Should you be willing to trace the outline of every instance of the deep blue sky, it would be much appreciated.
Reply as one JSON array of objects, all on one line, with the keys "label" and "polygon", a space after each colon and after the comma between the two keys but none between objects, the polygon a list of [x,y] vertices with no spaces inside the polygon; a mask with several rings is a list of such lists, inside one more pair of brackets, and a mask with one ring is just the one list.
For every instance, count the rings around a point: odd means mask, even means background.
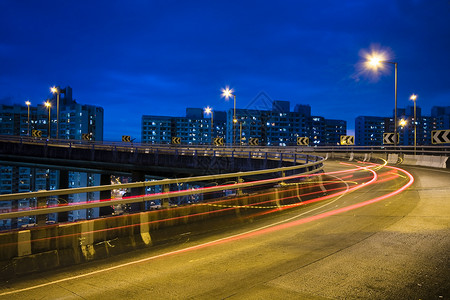
[{"label": "deep blue sky", "polygon": [[35,105],[46,100],[51,85],[72,86],[74,97],[78,102],[103,106],[105,113],[105,140],[120,140],[121,134],[140,138],[140,123],[142,114],[184,116],[186,107],[212,107],[217,110],[232,108],[232,102],[226,102],[220,96],[220,89],[228,84],[236,91],[238,108],[252,108],[252,100],[263,90],[273,99],[291,101],[291,107],[298,103],[311,105],[313,114],[348,121],[348,129],[354,129],[354,119],[359,115],[390,116],[394,105],[394,77],[392,68],[376,80],[358,71],[362,50],[377,47],[389,51],[391,60],[399,63],[398,100],[400,108],[413,103],[408,100],[411,93],[419,94],[418,104],[426,116],[434,105],[450,105],[450,2],[446,0],[402,1],[387,0],[319,1],[112,1],[69,1],[1,0],[0,5],[0,102],[5,104],[22,103],[28,99]]}]

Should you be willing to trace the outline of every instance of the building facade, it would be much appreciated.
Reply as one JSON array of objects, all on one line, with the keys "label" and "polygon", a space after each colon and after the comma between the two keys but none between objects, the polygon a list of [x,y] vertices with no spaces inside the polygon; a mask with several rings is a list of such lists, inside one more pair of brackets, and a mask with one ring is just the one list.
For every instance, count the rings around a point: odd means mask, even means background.
[{"label": "building facade", "polygon": [[317,116],[311,116],[311,109],[309,105],[296,105],[293,112],[290,111],[290,101],[272,101],[272,108],[267,110],[251,109],[236,109],[236,122],[233,122],[234,114],[234,108],[225,112],[214,112],[213,130],[211,130],[211,119],[202,115],[202,109],[187,108],[186,117],[152,116],[146,115],[142,116],[142,143],[165,144],[171,143],[171,137],[180,137],[182,144],[194,145],[211,144],[213,137],[223,137],[228,145],[249,145],[249,143],[271,146],[297,146],[297,137],[308,137],[311,145],[338,145],[341,135],[346,135],[347,130],[346,121],[342,120],[332,120]]},{"label": "building facade", "polygon": [[[414,145],[414,132],[415,126],[417,131],[416,136],[416,145],[432,145],[431,136],[433,130],[445,130],[450,129],[450,106],[444,107],[433,107],[431,111],[431,116],[423,116],[420,107],[416,107],[416,120],[414,120],[414,106],[409,106],[405,108],[398,108],[398,115],[397,119],[399,123],[397,129],[399,136],[399,140],[398,145]],[[355,120],[355,135],[356,145],[367,146],[378,146],[383,145],[383,133],[394,133],[394,121],[392,117],[359,116]],[[404,120],[406,125],[400,125],[400,120]]]},{"label": "building facade", "polygon": [[[0,135],[32,136],[34,130],[41,132],[41,138],[56,138],[57,114],[56,115],[57,99],[54,97],[48,100],[51,104],[50,110],[43,103],[35,106],[28,105],[0,105]],[[59,139],[68,139],[81,140],[83,133],[87,133],[93,140],[103,141],[103,121],[104,115],[102,107],[91,105],[78,104],[72,97],[72,91],[71,87],[65,87],[60,95],[59,134]],[[5,194],[57,189],[61,187],[60,177],[60,171],[53,169],[47,169],[0,165],[0,193]],[[98,185],[100,181],[100,174],[73,172],[68,172],[64,177],[66,182],[62,186],[71,188]],[[0,201],[0,211],[5,212],[17,209],[26,209],[37,206],[36,199],[32,198],[16,201]],[[35,223],[35,217],[31,216],[12,220],[0,220],[0,230],[24,226]],[[74,194],[65,199],[54,197],[48,199],[48,204],[57,204],[63,202],[74,202],[89,201],[99,199],[98,195],[81,195]],[[71,211],[66,217],[69,221],[80,219],[88,219],[98,216],[98,209]],[[48,222],[55,221],[59,218],[57,214],[48,215]]]},{"label": "building facade", "polygon": [[212,144],[213,138],[218,137],[225,138],[226,126],[226,113],[219,111],[213,111],[213,118],[204,115],[203,109],[199,108],[186,108],[186,117],[177,117],[161,116],[143,115],[141,123],[141,139],[142,143],[157,144],[170,144],[173,136],[180,138],[180,143],[187,145],[205,145]]}]

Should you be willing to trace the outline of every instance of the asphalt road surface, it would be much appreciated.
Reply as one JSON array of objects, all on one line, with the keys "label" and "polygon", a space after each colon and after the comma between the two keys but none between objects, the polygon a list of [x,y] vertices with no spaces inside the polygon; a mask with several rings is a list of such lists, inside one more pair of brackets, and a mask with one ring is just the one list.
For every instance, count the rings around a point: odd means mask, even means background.
[{"label": "asphalt road surface", "polygon": [[[15,279],[0,284],[0,299],[450,299],[450,171],[412,167],[401,167],[411,173],[415,180],[411,186],[396,194],[398,189],[406,186],[412,180],[402,170],[384,168],[372,171],[365,169],[348,173],[335,173],[331,175],[347,185],[347,192],[323,201],[278,211],[253,221],[222,229],[211,230],[208,234],[193,235],[188,232],[181,235],[177,242],[132,252],[109,259]],[[335,162],[326,162],[326,171],[348,170],[356,167]]]}]

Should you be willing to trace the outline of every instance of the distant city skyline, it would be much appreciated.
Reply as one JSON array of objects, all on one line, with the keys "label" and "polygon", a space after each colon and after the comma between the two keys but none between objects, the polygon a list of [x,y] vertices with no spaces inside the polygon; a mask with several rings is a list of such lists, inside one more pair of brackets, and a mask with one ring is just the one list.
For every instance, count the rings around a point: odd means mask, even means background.
[{"label": "distant city skyline", "polygon": [[0,4],[0,104],[22,104],[29,100],[34,106],[51,96],[50,86],[72,86],[74,99],[81,103],[104,107],[105,123],[104,140],[119,141],[122,134],[140,138],[140,120],[142,115],[183,116],[187,107],[209,107],[223,111],[233,108],[233,101],[221,98],[221,88],[232,87],[237,97],[237,108],[250,110],[254,99],[263,90],[271,99],[290,101],[292,105],[310,104],[313,115],[346,120],[350,135],[354,132],[355,118],[359,116],[391,116],[394,108],[394,76],[392,66],[387,66],[386,71],[375,79],[370,72],[361,72],[362,54],[374,48],[387,52],[390,60],[398,62],[398,108],[414,104],[408,99],[413,93],[418,95],[417,103],[427,115],[432,106],[448,106],[450,102],[449,54],[450,50],[450,32],[449,3],[444,1],[323,1],[319,2],[303,1],[261,2],[229,1],[224,4],[209,1],[183,2],[157,1],[133,3],[102,1],[92,1],[88,7],[76,1],[22,1],[4,0]]}]

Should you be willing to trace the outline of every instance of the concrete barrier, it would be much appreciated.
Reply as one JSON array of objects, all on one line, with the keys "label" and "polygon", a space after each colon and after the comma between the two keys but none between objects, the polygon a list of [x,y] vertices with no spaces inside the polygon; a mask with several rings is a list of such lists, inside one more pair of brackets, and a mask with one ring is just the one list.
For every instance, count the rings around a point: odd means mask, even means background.
[{"label": "concrete barrier", "polygon": [[399,157],[399,155],[394,153],[393,154],[389,154],[388,157],[387,161],[389,165],[390,164],[397,164]]},{"label": "concrete barrier", "polygon": [[[415,157],[416,161],[415,160],[415,165],[428,167],[441,168],[447,168],[447,163],[448,157],[446,156],[438,156],[424,155],[420,155]],[[409,159],[408,158],[408,163],[404,163],[407,164],[413,164],[413,160]]]},{"label": "concrete barrier", "polygon": [[413,155],[405,155],[403,156],[403,160],[402,164],[407,165],[417,165],[417,156]]}]

